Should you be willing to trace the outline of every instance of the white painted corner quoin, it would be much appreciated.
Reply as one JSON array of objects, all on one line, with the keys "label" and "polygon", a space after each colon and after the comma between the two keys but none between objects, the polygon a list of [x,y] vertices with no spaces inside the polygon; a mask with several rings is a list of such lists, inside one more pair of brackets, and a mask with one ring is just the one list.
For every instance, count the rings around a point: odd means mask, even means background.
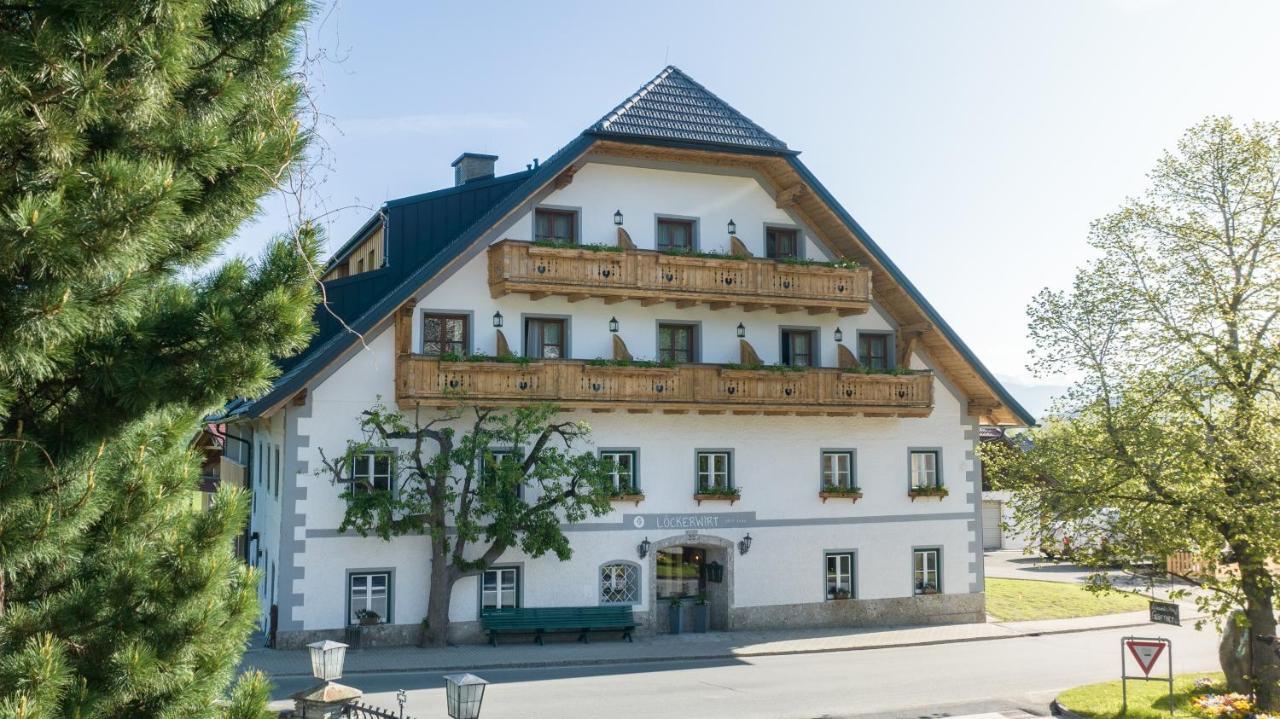
[{"label": "white painted corner quoin", "polygon": [[[362,538],[337,532],[344,511],[341,489],[312,471],[359,434],[359,413],[380,399],[430,415],[471,400],[498,407],[549,401],[590,424],[597,448],[626,455],[635,487],[610,515],[565,527],[574,553],[568,562],[509,551],[483,580],[463,579],[454,590],[451,619],[459,640],[479,639],[478,620],[486,606],[560,607],[625,602],[644,631],[668,631],[668,596],[706,595],[712,629],[983,621],[980,480],[974,449],[980,424],[1022,424],[1030,420],[912,285],[782,143],[675,68],[668,68],[541,166],[495,177],[493,156],[465,154],[455,164],[457,186],[387,204],[330,262],[325,277],[333,307],[362,338],[326,326],[265,397],[227,408],[228,431],[251,442],[243,480],[256,494],[246,555],[263,570],[263,619],[284,647],[342,633],[360,609],[374,609],[385,622],[369,635],[389,643],[414,641],[426,611],[429,552],[426,537]],[[734,497],[701,496],[694,490],[700,474],[738,489]],[[523,361],[474,361],[509,354]]]}]

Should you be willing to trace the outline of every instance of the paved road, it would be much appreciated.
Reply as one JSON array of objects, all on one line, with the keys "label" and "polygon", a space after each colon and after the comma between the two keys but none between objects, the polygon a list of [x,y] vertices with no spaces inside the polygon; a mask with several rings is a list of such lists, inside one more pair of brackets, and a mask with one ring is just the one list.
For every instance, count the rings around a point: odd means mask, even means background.
[{"label": "paved road", "polygon": [[[733,659],[525,669],[489,670],[480,673],[491,682],[484,704],[483,719],[531,719],[543,717],[605,717],[619,719],[676,715],[713,718],[754,719],[872,716],[900,719],[969,714],[1018,708],[1046,715],[1048,701],[1061,689],[1084,683],[1114,679],[1119,669],[1119,638],[1135,630],[1108,630],[1036,637],[846,652]],[[371,704],[394,709],[396,688],[408,689],[407,715],[420,719],[445,716],[441,673],[413,672],[348,676],[343,682],[364,689]],[[1216,634],[1186,628],[1154,627],[1141,633],[1173,638],[1175,672],[1209,671],[1216,668]],[[281,698],[310,684],[301,678],[281,679],[276,694]]]}]

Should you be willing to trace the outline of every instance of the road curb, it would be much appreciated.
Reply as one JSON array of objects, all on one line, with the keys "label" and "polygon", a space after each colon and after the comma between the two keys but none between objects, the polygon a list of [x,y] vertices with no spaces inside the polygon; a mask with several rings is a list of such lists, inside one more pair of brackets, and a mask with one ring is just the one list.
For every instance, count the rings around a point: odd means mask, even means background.
[{"label": "road curb", "polygon": [[[611,657],[587,660],[577,659],[476,663],[410,668],[390,668],[346,671],[347,676],[378,674],[396,674],[534,668],[557,668],[581,666],[692,662],[726,659],[743,659],[765,656],[782,656],[875,650],[1001,640],[1110,630],[1149,626],[1149,621],[1097,627],[1069,628],[1031,632],[1022,632],[1000,635],[901,642],[849,647],[830,647],[733,652],[722,652],[672,656]],[[310,677],[310,673],[274,673],[267,671],[270,676],[282,678]],[[1070,719],[1081,719],[1075,714],[1065,714]]]},{"label": "road curb", "polygon": [[1050,704],[1049,707],[1051,714],[1056,717],[1061,717],[1061,719],[1084,719],[1086,718],[1071,711],[1066,707],[1061,704],[1056,697]]}]

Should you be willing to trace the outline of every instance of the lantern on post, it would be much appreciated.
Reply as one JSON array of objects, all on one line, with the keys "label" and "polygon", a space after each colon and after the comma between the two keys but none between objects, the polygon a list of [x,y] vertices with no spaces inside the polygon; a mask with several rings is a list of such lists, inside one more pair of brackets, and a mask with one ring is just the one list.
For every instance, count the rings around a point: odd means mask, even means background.
[{"label": "lantern on post", "polygon": [[445,675],[447,709],[449,717],[453,719],[479,719],[484,692],[488,682],[477,676],[470,673]]},{"label": "lantern on post", "polygon": [[343,643],[329,640],[308,644],[313,676],[327,683],[341,677],[348,645]]}]

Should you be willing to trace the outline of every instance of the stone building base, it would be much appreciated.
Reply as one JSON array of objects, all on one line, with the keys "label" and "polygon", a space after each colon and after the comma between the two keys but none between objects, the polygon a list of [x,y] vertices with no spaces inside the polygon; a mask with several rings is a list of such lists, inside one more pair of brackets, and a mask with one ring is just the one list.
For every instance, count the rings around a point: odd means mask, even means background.
[{"label": "stone building base", "polygon": [[[975,623],[985,622],[985,595],[981,593],[967,594],[947,594],[868,600],[836,600],[827,602],[729,608],[728,630],[777,630],[816,628],[909,626],[914,625]],[[361,648],[416,645],[421,642],[422,628],[417,623],[381,625],[363,628]],[[342,629],[324,630],[282,631],[276,636],[279,649],[300,649],[313,642],[324,640],[346,641],[346,631]],[[450,643],[475,644],[484,643],[487,639],[478,620],[450,623]],[[650,612],[636,610],[637,636],[653,635],[655,631]]]}]

